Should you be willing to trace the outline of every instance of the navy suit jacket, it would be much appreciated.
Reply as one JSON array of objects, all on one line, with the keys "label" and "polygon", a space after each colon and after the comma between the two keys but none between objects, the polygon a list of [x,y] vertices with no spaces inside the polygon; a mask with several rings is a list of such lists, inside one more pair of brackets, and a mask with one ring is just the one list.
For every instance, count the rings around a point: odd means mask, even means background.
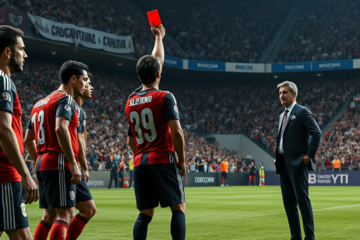
[{"label": "navy suit jacket", "polygon": [[308,164],[308,170],[314,170],[314,159],[320,144],[321,138],[321,131],[310,110],[296,103],[287,120],[284,131],[283,140],[284,156],[279,154],[278,150],[280,139],[281,130],[284,112],[280,115],[278,132],[277,136],[276,159],[276,174],[288,172],[287,173],[295,171],[301,168],[304,164],[302,159],[305,154],[312,159]]}]

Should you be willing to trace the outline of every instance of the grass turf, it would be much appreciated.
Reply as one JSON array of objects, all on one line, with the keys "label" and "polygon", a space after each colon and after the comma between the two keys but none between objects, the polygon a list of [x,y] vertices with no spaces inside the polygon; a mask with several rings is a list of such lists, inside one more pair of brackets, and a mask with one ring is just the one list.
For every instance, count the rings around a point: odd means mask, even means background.
[{"label": "grass turf", "polygon": [[[256,187],[240,186],[242,187],[190,187],[186,188],[187,212],[186,218],[187,226],[187,239],[225,239],[289,239],[290,235],[287,220],[282,202],[280,187],[276,186]],[[358,187],[318,187],[312,186],[309,191],[314,211],[316,239],[360,239],[358,222],[360,218],[360,192]],[[99,211],[87,225],[79,239],[108,239],[132,239],[132,228],[137,216],[134,193],[134,189],[91,190]],[[155,215],[148,229],[148,239],[170,239],[170,224],[171,214],[169,209],[156,208]],[[28,206],[28,213],[32,234],[42,215],[42,210],[38,209],[38,203]],[[2,239],[8,239],[5,233]]]}]

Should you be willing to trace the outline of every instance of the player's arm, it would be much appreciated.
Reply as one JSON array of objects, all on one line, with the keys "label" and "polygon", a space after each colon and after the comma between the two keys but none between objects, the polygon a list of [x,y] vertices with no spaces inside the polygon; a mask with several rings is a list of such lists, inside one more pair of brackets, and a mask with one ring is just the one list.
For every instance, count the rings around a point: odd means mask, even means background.
[{"label": "player's arm", "polygon": [[151,28],[153,35],[154,33],[155,39],[154,48],[152,52],[152,56],[158,59],[158,60],[160,64],[160,75],[162,71],[162,67],[164,63],[164,58],[165,56],[163,43],[163,39],[165,35],[165,29],[161,24],[160,26]]},{"label": "player's arm", "polygon": [[35,134],[32,128],[31,121],[31,119],[30,119],[27,125],[27,128],[25,136],[25,144],[30,155],[34,162],[35,160],[36,162],[37,156],[36,143],[35,138]]},{"label": "player's arm", "polygon": [[172,134],[172,138],[174,145],[176,151],[178,156],[178,161],[179,161],[178,165],[181,171],[181,173],[182,177],[186,173],[185,164],[184,134],[180,124],[180,118],[176,100],[172,93],[167,93],[164,99],[164,111],[166,119],[170,127]]},{"label": "player's arm", "polygon": [[130,127],[130,123],[129,125],[128,130],[127,142],[131,149],[134,156],[135,156],[136,150],[136,145],[135,141],[134,136]]},{"label": "player's arm", "polygon": [[25,204],[31,203],[38,200],[39,196],[38,188],[31,176],[29,172],[19,148],[17,140],[15,133],[12,128],[12,114],[11,112],[0,110],[0,144],[6,155],[9,160],[16,169],[22,178],[22,184],[24,188],[25,192]]},{"label": "player's arm", "polygon": [[72,175],[71,182],[74,184],[79,184],[81,180],[81,173],[76,161],[72,147],[70,133],[68,129],[71,120],[76,111],[74,102],[72,101],[70,96],[65,96],[59,100],[56,104],[56,121],[55,130],[59,144],[70,164],[70,170]]},{"label": "player's arm", "polygon": [[86,148],[85,137],[83,133],[78,133],[78,137],[79,151],[78,159],[79,163],[83,170],[85,181],[87,184],[90,177],[89,176],[88,168],[86,158]]}]

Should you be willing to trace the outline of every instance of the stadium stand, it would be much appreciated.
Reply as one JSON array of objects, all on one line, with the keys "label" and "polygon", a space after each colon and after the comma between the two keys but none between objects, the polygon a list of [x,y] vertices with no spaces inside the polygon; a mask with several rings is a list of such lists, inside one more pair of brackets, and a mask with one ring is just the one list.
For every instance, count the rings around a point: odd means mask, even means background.
[{"label": "stadium stand", "polygon": [[[230,84],[216,86],[212,85],[189,85],[183,86],[176,83],[163,83],[160,88],[172,91],[177,98],[187,144],[186,154],[188,163],[194,158],[206,161],[208,165],[212,162],[216,172],[218,159],[228,158],[230,164],[235,163],[237,171],[242,171],[243,167],[240,154],[226,149],[221,149],[219,145],[206,142],[201,136],[214,133],[243,134],[247,136],[273,156],[275,149],[275,137],[277,133],[278,114],[282,112],[283,108],[278,101],[274,101],[277,97],[276,83],[271,84],[267,83],[260,87],[247,83],[234,85]],[[93,82],[95,88],[92,99],[84,104],[84,108],[87,113],[87,130],[88,160],[93,169],[104,170],[104,165],[117,148],[126,159],[131,157],[126,141],[128,125],[124,111],[124,107],[128,95],[140,84],[132,77],[107,74],[95,71]],[[320,127],[330,121],[346,100],[351,96],[360,92],[356,84],[357,80],[345,80],[341,81],[329,80],[317,80],[315,81],[303,81],[298,84],[300,94],[298,100],[300,104],[310,107]],[[14,77],[22,98],[24,126],[27,123],[32,106],[40,99],[59,87],[58,64],[35,61],[29,61],[26,65],[24,72]],[[247,171],[246,166],[243,171]]]},{"label": "stadium stand", "polygon": [[312,0],[307,2],[306,8],[291,31],[286,41],[277,55],[274,62],[296,62],[347,59],[359,58],[359,49],[358,32],[360,16],[358,15],[359,2],[355,1],[337,0]]}]

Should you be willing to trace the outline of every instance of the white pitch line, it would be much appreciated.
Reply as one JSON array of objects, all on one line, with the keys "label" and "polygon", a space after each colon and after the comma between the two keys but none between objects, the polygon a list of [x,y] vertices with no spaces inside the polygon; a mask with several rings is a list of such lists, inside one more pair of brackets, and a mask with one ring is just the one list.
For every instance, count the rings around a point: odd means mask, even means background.
[{"label": "white pitch line", "polygon": [[340,206],[327,208],[319,209],[315,209],[312,211],[317,211],[328,210],[341,208],[352,207],[356,206],[360,206],[360,204],[356,204],[354,205],[350,205]]}]

